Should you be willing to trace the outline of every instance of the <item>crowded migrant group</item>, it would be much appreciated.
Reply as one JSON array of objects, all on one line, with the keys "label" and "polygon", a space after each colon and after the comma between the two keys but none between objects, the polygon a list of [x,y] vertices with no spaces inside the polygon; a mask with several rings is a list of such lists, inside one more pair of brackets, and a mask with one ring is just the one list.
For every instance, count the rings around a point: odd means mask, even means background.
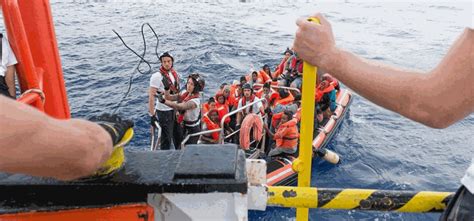
[{"label": "crowded migrant group", "polygon": [[[256,128],[248,128],[245,122],[251,121],[258,122],[269,138],[266,142],[258,145],[265,145],[265,149],[270,157],[284,153],[293,155],[297,150],[299,135],[299,125],[301,110],[301,96],[303,61],[291,50],[287,48],[281,61],[272,72],[270,66],[265,64],[260,71],[254,70],[229,84],[222,83],[215,93],[208,98],[206,103],[202,103],[202,94],[205,84],[203,77],[195,72],[187,77],[185,88],[180,88],[180,76],[173,67],[174,58],[170,53],[166,52],[160,55],[161,67],[159,71],[151,76],[149,92],[149,111],[152,127],[161,127],[160,150],[180,149],[181,144],[187,135],[203,131],[219,129],[223,126],[222,130],[197,136],[190,136],[184,144],[195,144],[199,143],[216,144],[223,142],[230,142],[239,144],[248,148],[248,140],[240,139],[243,131],[245,135],[256,132]],[[324,125],[334,112],[336,108],[336,95],[340,88],[338,81],[326,72],[317,81],[317,91],[315,97],[315,136],[318,132],[318,128]],[[225,116],[233,110],[238,110],[236,115]]]}]

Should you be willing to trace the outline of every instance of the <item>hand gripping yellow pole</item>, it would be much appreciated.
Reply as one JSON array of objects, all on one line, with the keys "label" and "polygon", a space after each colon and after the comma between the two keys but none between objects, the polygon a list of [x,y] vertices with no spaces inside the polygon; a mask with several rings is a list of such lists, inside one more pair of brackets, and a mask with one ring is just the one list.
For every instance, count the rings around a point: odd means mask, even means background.
[{"label": "hand gripping yellow pole", "polygon": [[[317,73],[317,67],[313,66],[305,61],[303,68],[302,95],[302,106],[300,135],[299,157],[293,162],[293,168],[298,174],[298,187],[310,187],[312,152],[312,144],[314,121],[315,100],[315,96]],[[297,208],[296,213],[296,221],[304,221],[308,220],[309,208]],[[319,24],[319,19],[311,17],[307,20]]]}]

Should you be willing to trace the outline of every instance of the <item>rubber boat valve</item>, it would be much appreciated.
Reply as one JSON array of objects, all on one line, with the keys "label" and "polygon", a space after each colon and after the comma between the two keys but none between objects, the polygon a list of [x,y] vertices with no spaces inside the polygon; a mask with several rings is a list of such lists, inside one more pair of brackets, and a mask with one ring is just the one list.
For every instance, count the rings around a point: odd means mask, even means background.
[{"label": "rubber boat valve", "polygon": [[341,159],[338,154],[332,151],[325,148],[320,148],[316,150],[316,154],[320,157],[329,162],[333,164],[339,164],[341,161]]}]

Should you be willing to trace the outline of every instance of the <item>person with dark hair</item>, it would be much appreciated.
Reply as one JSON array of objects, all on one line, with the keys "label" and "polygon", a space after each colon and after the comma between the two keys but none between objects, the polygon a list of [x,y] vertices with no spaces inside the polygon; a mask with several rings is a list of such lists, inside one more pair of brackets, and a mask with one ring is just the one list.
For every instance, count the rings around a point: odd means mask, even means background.
[{"label": "person with dark hair", "polygon": [[216,102],[214,97],[210,97],[206,103],[202,105],[202,114],[203,116],[207,114],[210,109],[216,109]]},{"label": "person with dark hair", "polygon": [[330,85],[331,85],[338,91],[340,91],[340,88],[339,81],[333,77],[333,76],[328,73],[324,73],[326,74],[323,74],[321,79],[324,81],[326,81],[330,83]]},{"label": "person with dark hair", "polygon": [[[207,115],[203,117],[203,122],[202,129],[203,131],[210,130],[218,129],[220,128],[219,115],[217,110],[215,109],[210,109]],[[200,137],[200,141],[201,143],[210,144],[217,144],[219,140],[219,132],[215,132],[210,134],[205,134],[201,136]]]},{"label": "person with dark hair", "polygon": [[263,82],[257,71],[253,71],[250,76],[250,79],[247,81],[250,86],[255,89],[257,87],[253,84],[262,84]]},{"label": "person with dark hair", "polygon": [[334,112],[337,107],[336,100],[336,91],[333,85],[331,85],[328,81],[324,80],[322,81],[321,81],[317,88],[316,93],[315,100],[319,105],[326,118],[327,118]]},{"label": "person with dark hair", "polygon": [[262,70],[259,71],[260,78],[262,79],[262,83],[271,82],[272,78],[271,79],[272,74],[270,68],[271,67],[267,64],[265,64],[264,66],[263,64]]},{"label": "person with dark hair", "polygon": [[224,83],[221,84],[219,88],[221,91],[228,85],[225,81]]},{"label": "person with dark hair", "polygon": [[240,84],[241,86],[247,83],[248,81],[246,77],[247,76],[241,76],[240,79]]},{"label": "person with dark hair", "polygon": [[[182,140],[188,135],[201,131],[200,123],[201,115],[201,108],[200,93],[204,88],[205,82],[203,78],[198,74],[190,74],[187,80],[186,86],[186,90],[182,95],[175,94],[171,94],[169,85],[171,84],[164,79],[165,94],[157,94],[157,97],[160,103],[164,104],[178,111],[179,113],[177,120],[178,125],[180,125],[183,130],[182,137],[175,137],[175,145],[180,145]],[[199,136],[192,136],[185,144],[196,144],[199,139]]]},{"label": "person with dark hair", "polygon": [[[175,115],[175,111],[171,107],[160,102],[155,102],[155,97],[157,93],[163,94],[165,90],[169,90],[171,94],[177,94],[179,91],[179,75],[174,69],[174,58],[169,52],[165,52],[159,56],[161,63],[160,71],[152,75],[150,79],[149,96],[149,105],[148,109],[152,127],[155,127],[155,123],[157,122],[161,128],[160,149],[163,150],[167,150],[171,149],[173,143]],[[163,83],[164,80],[169,83],[166,89]]]},{"label": "person with dark hair", "polygon": [[[302,18],[297,21],[298,28],[293,46],[298,55],[307,62],[328,72],[356,92],[376,104],[400,114],[408,118],[434,128],[445,128],[463,119],[474,112],[474,71],[473,67],[474,55],[474,29],[466,28],[444,57],[437,67],[426,73],[395,68],[370,62],[352,53],[337,47],[334,39],[331,24],[319,13],[312,16],[320,20],[320,25],[309,22],[306,18]],[[461,185],[439,220],[474,220],[474,157],[471,164],[461,181]]]},{"label": "person with dark hair", "polygon": [[272,79],[275,80],[279,78],[281,74],[283,74],[286,68],[286,65],[289,58],[293,55],[293,51],[288,48],[287,48],[283,54],[284,56],[282,60],[279,65],[278,65],[276,69],[271,75]]},{"label": "person with dark hair", "polygon": [[0,33],[0,94],[11,98],[15,98],[16,94],[15,81],[15,66],[17,62],[15,55],[12,50],[8,41],[4,35]]},{"label": "person with dark hair", "polygon": [[264,104],[264,109],[270,108],[274,107],[274,106],[276,102],[279,97],[279,94],[272,90],[270,82],[266,82],[263,86],[262,89],[256,92],[256,96],[260,98],[265,98],[266,100],[266,102]]},{"label": "person with dark hair", "polygon": [[294,97],[291,93],[284,89],[279,89],[278,93],[279,95],[279,97],[275,104],[276,105],[286,105],[290,104],[294,101]]},{"label": "person with dark hair", "polygon": [[292,154],[296,153],[298,144],[299,133],[296,119],[293,118],[293,112],[285,110],[282,115],[279,123],[276,128],[276,132],[274,133],[270,130],[266,124],[264,124],[264,128],[269,136],[272,137],[275,142],[274,146],[267,155],[270,156],[275,156],[283,153]]},{"label": "person with dark hair", "polygon": [[[257,102],[252,105],[246,108],[245,108],[237,113],[236,123],[236,127],[237,129],[240,125],[242,121],[248,113],[263,114],[264,112],[263,106],[262,102]],[[254,102],[256,97],[253,93],[253,90],[249,83],[242,85],[243,92],[243,96],[240,99],[238,103],[237,109],[239,109],[245,106],[250,103]]]}]

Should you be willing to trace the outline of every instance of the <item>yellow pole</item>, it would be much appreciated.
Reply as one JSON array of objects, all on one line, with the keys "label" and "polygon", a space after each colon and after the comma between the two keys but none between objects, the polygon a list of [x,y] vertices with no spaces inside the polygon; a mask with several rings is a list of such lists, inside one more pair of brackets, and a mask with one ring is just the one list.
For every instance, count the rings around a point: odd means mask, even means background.
[{"label": "yellow pole", "polygon": [[355,209],[360,210],[388,211],[421,213],[430,212],[442,212],[446,207],[446,205],[455,194],[451,192],[415,191],[385,190],[367,189],[341,189],[323,188],[301,187],[283,187],[285,186],[276,187],[268,186],[268,206],[307,208],[340,209],[347,210]]},{"label": "yellow pole", "polygon": [[[302,97],[302,109],[301,118],[299,156],[294,162],[293,169],[298,172],[298,187],[310,187],[312,152],[312,144],[314,121],[315,99],[315,91],[317,75],[317,67],[315,67],[305,61],[303,66]],[[296,213],[296,221],[304,221],[308,220],[309,208],[297,208]],[[307,20],[319,24],[319,20],[315,18],[310,18]]]}]

